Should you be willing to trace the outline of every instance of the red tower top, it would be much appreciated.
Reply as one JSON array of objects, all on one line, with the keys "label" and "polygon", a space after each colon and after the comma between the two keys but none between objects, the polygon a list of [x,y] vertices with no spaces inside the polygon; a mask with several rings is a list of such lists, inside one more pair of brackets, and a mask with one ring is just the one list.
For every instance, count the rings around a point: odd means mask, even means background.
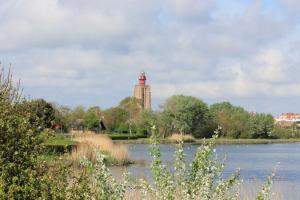
[{"label": "red tower top", "polygon": [[144,86],[145,86],[146,82],[146,77],[145,72],[142,72],[139,77],[139,85]]}]

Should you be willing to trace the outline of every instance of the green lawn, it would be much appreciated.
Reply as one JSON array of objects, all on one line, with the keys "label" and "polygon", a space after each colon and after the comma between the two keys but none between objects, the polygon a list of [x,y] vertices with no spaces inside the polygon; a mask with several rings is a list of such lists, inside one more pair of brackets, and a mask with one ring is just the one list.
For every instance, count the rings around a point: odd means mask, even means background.
[{"label": "green lawn", "polygon": [[49,138],[45,143],[46,150],[46,154],[55,154],[60,155],[69,152],[71,152],[73,147],[77,145],[77,142],[72,140],[71,138],[61,134],[56,134],[56,135]]},{"label": "green lawn", "polygon": [[77,142],[73,140],[69,137],[62,134],[57,134],[54,136],[49,138],[45,143],[45,145],[76,145],[77,143]]}]

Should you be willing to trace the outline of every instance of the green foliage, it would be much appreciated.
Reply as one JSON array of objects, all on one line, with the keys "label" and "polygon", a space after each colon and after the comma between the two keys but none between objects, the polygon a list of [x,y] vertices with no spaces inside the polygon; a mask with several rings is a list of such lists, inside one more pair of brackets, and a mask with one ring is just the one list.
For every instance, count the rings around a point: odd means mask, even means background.
[{"label": "green foliage", "polygon": [[262,188],[262,189],[259,193],[256,198],[256,200],[265,200],[270,199],[270,194],[271,188],[273,184],[273,179],[275,176],[275,169],[271,176],[268,176],[266,181]]},{"label": "green foliage", "polygon": [[210,112],[212,116],[214,123],[222,128],[222,136],[232,138],[267,138],[271,137],[273,131],[274,125],[274,121],[272,115],[268,114],[258,113],[250,113],[243,108],[234,106],[227,102],[220,103],[214,104],[210,106]]},{"label": "green foliage", "polygon": [[286,128],[282,128],[279,126],[275,126],[273,131],[271,135],[271,137],[276,139],[281,138],[291,139],[292,138],[300,138],[300,130],[294,130]]},{"label": "green foliage", "polygon": [[127,181],[128,179],[126,174],[124,174],[123,179],[121,182],[117,182],[109,172],[109,171],[105,166],[104,161],[104,157],[99,153],[97,157],[97,160],[95,168],[96,172],[95,176],[96,178],[96,191],[97,191],[96,195],[96,199],[107,200],[119,200],[123,199],[127,186],[128,188]]},{"label": "green foliage", "polygon": [[[128,130],[128,126],[126,124],[125,126],[128,117],[128,113],[123,109],[118,107],[113,107],[115,108],[110,108],[106,110],[104,110],[102,114],[103,114],[104,118],[104,122],[108,130],[123,130],[123,127],[126,127],[125,131],[126,130]],[[122,129],[120,129],[121,127]]]},{"label": "green foliage", "polygon": [[44,144],[45,146],[44,152],[45,154],[56,155],[61,155],[68,152],[72,152],[72,149],[76,147],[77,143],[77,142],[72,140],[70,137],[66,137],[66,135],[60,134],[54,134],[52,131],[50,134],[48,130],[45,130],[46,134],[49,135],[49,136],[45,142]]},{"label": "green foliage", "polygon": [[31,100],[23,103],[29,104],[28,105],[29,108],[30,106],[30,111],[34,116],[35,114],[36,118],[35,120],[39,120],[39,124],[40,124],[42,130],[46,128],[51,128],[55,121],[55,111],[52,105],[44,100],[45,99],[38,99],[36,100]]},{"label": "green foliage", "polygon": [[166,102],[163,108],[162,116],[164,120],[162,121],[168,121],[171,126],[170,133],[174,132],[181,133],[194,133],[196,129],[200,127],[206,123],[208,119],[206,115],[208,112],[208,108],[206,104],[202,101],[194,97],[180,95],[176,95],[169,98]]},{"label": "green foliage", "polygon": [[86,128],[90,130],[97,130],[95,129],[99,128],[100,119],[99,118],[97,115],[97,113],[92,110],[88,110],[85,114],[84,116],[84,120]]},{"label": "green foliage", "polygon": [[69,125],[73,128],[79,130],[83,130],[85,128],[84,119],[85,114],[85,110],[83,106],[78,106],[74,108],[71,112],[69,117],[70,119],[71,124]]},{"label": "green foliage", "polygon": [[201,123],[198,123],[193,133],[194,136],[198,138],[208,138],[212,137],[212,134],[218,127],[216,123],[215,124],[213,120],[213,116],[209,111],[204,114],[204,115]]},{"label": "green foliage", "polygon": [[86,168],[83,168],[80,174],[72,177],[73,184],[68,189],[68,194],[66,198],[66,199],[75,200],[88,200],[92,199],[93,194],[93,190],[90,178],[89,177],[90,174]]},{"label": "green foliage", "polygon": [[252,138],[269,138],[271,135],[274,127],[274,123],[273,116],[269,114],[255,114],[251,116],[249,120],[249,131]]},{"label": "green foliage", "polygon": [[43,133],[48,135],[47,141],[46,139],[45,144],[46,145],[73,145],[77,144],[77,142],[71,139],[71,137],[64,134],[60,134],[54,133],[52,132],[54,131],[44,130]]},{"label": "green foliage", "polygon": [[113,107],[103,111],[102,114],[104,118],[104,122],[109,131],[124,131],[133,132],[142,127],[142,128],[146,129],[143,113],[139,104],[139,102],[136,98],[132,97],[127,97],[123,99],[117,107]]},{"label": "green foliage", "polygon": [[18,87],[14,87],[12,81],[10,73],[6,78],[3,73],[0,76],[0,170],[1,174],[0,179],[0,199],[36,199],[40,196],[41,190],[41,183],[39,179],[42,175],[40,168],[42,166],[38,161],[38,156],[43,150],[42,144],[44,140],[44,135],[40,133],[43,127],[47,125],[44,120],[43,115],[48,112],[42,112],[42,115],[37,115],[37,109],[36,105],[32,104],[21,97]]},{"label": "green foliage", "polygon": [[68,132],[70,129],[72,124],[71,119],[71,111],[72,111],[69,107],[65,106],[57,105],[59,104],[52,103],[52,105],[55,111],[55,113],[54,118],[55,116],[54,123],[55,125],[59,125],[59,130],[55,130],[63,133]]},{"label": "green foliage", "polygon": [[238,138],[247,134],[248,129],[247,125],[250,114],[245,110],[243,108],[234,106],[227,102],[222,102],[224,103],[219,103],[211,105],[210,107],[210,111],[213,117],[214,122],[219,126],[223,128],[222,129],[221,135],[225,137],[236,138]]}]

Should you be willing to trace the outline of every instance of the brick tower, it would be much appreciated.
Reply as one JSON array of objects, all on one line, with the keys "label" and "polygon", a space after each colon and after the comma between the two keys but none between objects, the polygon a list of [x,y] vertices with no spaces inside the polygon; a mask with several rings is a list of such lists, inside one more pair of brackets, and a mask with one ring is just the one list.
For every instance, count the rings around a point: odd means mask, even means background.
[{"label": "brick tower", "polygon": [[151,89],[149,85],[146,85],[146,76],[144,72],[142,72],[139,77],[139,84],[134,86],[134,97],[140,101],[140,106],[141,104],[142,109],[151,109]]}]

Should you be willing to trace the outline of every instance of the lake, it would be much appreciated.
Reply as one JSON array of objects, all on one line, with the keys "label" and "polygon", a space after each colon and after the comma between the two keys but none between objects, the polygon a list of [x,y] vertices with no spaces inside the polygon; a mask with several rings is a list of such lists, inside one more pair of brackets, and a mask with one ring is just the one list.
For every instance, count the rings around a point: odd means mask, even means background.
[{"label": "lake", "polygon": [[[221,160],[226,157],[224,174],[222,175],[225,177],[232,173],[238,168],[240,168],[241,177],[243,180],[243,186],[242,190],[247,190],[247,192],[256,193],[264,182],[266,177],[270,175],[275,167],[277,168],[273,187],[276,194],[276,199],[300,199],[300,143],[292,143],[288,144],[251,144],[247,145],[243,144],[221,145],[216,145],[216,152]],[[113,173],[117,174],[121,171],[125,170],[131,173],[133,176],[145,178],[151,181],[151,173],[150,168],[151,158],[149,154],[149,144],[128,144],[129,154],[130,159],[135,161],[137,163],[127,167],[121,168],[112,168]],[[162,161],[168,165],[172,166],[174,159],[175,144],[162,144],[160,146],[162,154]],[[186,160],[190,163],[193,159],[198,145],[189,144],[185,144],[184,148],[186,156]]]}]

